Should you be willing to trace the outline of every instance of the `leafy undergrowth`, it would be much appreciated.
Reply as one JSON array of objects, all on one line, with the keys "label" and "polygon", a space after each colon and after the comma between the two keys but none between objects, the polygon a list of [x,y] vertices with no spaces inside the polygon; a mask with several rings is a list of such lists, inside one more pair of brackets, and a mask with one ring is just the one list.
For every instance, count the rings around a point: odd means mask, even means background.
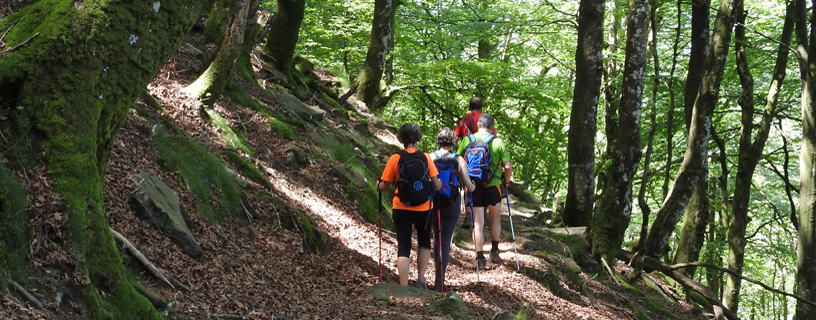
[{"label": "leafy undergrowth", "polygon": [[[378,260],[382,257],[384,282],[396,283],[396,239],[391,232],[383,232],[381,251],[376,222],[380,212],[373,184],[394,148],[395,136],[370,115],[342,110],[327,110],[325,121],[310,124],[283,110],[261,86],[235,75],[227,98],[217,102],[204,119],[195,102],[180,90],[195,79],[195,70],[201,71],[201,61],[179,52],[148,87],[165,110],[159,115],[147,108],[129,115],[116,139],[104,186],[106,211],[110,225],[134,243],[149,259],[191,290],[166,287],[125,256],[124,261],[139,282],[158,292],[172,304],[171,315],[178,319],[209,319],[218,314],[246,315],[254,319],[344,319],[446,318],[426,300],[397,299],[385,301],[370,297],[370,289],[377,281]],[[526,272],[516,273],[510,232],[504,232],[500,249],[505,266],[489,265],[488,271],[474,272],[474,251],[460,233],[446,276],[446,290],[457,292],[466,304],[471,319],[486,319],[503,309],[523,319],[639,319],[645,315],[657,320],[667,311],[682,319],[695,318],[684,303],[663,303],[659,294],[647,287],[628,288],[584,272],[574,273],[558,263],[540,258],[532,252],[520,252],[518,259]],[[142,171],[158,176],[177,192],[188,223],[205,253],[199,261],[186,256],[169,239],[132,214],[127,204],[130,193],[136,185],[132,175]],[[45,312],[33,310],[4,296],[0,298],[0,317],[59,318],[52,296],[40,297],[47,305]],[[364,187],[340,180],[331,170],[334,165],[356,170],[365,178]],[[536,220],[514,214],[518,236],[535,233]],[[289,219],[299,219],[302,227],[288,228]],[[318,255],[308,248],[325,244],[325,250]],[[392,226],[387,209],[383,212],[386,228]],[[417,279],[416,264],[412,262],[410,279]],[[568,238],[554,236],[555,240],[577,246]],[[650,310],[653,305],[668,305],[668,309]],[[67,318],[80,318],[75,309]],[[245,187],[235,181],[236,177],[246,181]],[[434,278],[432,267],[426,277]],[[384,195],[386,207],[391,196]]]}]

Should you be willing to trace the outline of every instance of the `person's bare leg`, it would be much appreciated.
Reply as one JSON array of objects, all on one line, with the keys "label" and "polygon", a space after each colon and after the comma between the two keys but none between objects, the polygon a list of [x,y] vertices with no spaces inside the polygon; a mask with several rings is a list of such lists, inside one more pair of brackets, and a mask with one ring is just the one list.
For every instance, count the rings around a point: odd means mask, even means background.
[{"label": "person's bare leg", "polygon": [[490,231],[491,241],[499,241],[501,232],[500,210],[498,206],[488,206],[488,212],[490,216],[490,224],[491,222]]},{"label": "person's bare leg", "polygon": [[408,257],[398,257],[398,261],[397,264],[400,283],[401,286],[408,286],[408,276],[410,265],[410,258]]},{"label": "person's bare leg", "polygon": [[474,223],[474,233],[473,231],[474,238],[473,240],[477,253],[483,250],[484,234],[483,236],[484,220],[484,212],[483,208],[479,207],[473,208],[474,217],[473,215]]},{"label": "person's bare leg", "polygon": [[431,249],[419,247],[417,266],[418,264],[418,281],[425,282],[425,276],[426,270],[429,264]]}]

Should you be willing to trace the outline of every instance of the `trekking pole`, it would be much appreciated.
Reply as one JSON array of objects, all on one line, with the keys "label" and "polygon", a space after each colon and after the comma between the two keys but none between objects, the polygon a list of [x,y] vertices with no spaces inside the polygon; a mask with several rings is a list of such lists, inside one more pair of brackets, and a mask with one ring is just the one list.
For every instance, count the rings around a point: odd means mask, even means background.
[{"label": "trekking pole", "polygon": [[476,261],[475,266],[476,264],[477,278],[477,282],[480,282],[479,276],[478,255],[479,250],[476,246],[475,231],[476,230],[475,223],[475,213],[473,207],[473,197],[472,192],[469,192],[470,196],[471,215],[472,225],[473,230],[472,233],[472,237],[474,244],[474,250],[476,254]]},{"label": "trekking pole", "polygon": [[516,245],[516,241],[514,233],[514,229],[513,224],[511,210],[510,211],[509,195],[507,190],[507,186],[505,184],[504,190],[505,188],[505,194],[507,202],[508,212],[510,222],[512,239],[515,253],[515,258],[517,265],[517,271],[520,272],[520,267],[518,257],[518,253]]},{"label": "trekking pole", "polygon": [[382,283],[382,192],[378,190],[379,200],[379,222],[378,226],[379,240],[379,257],[378,261],[379,275],[379,283]]},{"label": "trekking pole", "polygon": [[440,293],[444,296],[444,279],[443,262],[442,249],[443,243],[442,245],[441,214],[441,209],[437,209],[438,223],[437,227],[439,243],[438,241],[439,259],[439,265],[438,263],[439,268],[440,276],[439,274],[440,280]]}]

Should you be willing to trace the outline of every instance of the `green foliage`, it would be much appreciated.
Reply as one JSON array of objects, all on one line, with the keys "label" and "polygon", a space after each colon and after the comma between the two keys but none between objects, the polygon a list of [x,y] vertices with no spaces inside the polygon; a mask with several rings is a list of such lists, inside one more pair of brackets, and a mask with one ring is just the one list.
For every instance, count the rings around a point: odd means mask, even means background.
[{"label": "green foliage", "polygon": [[27,280],[27,257],[30,232],[28,221],[28,213],[26,209],[27,201],[27,194],[20,184],[11,176],[4,166],[0,163],[0,216],[4,217],[0,221],[0,280],[4,285],[9,277],[24,284]]},{"label": "green foliage", "polygon": [[235,151],[231,150],[227,150],[226,154],[231,163],[236,166],[239,171],[242,175],[255,182],[265,187],[265,188],[270,191],[274,189],[267,175],[264,174],[248,161]]},{"label": "green foliage", "polygon": [[214,156],[203,146],[197,142],[180,135],[168,135],[160,130],[155,137],[156,146],[160,154],[161,163],[166,169],[176,171],[184,178],[190,192],[196,200],[196,208],[203,217],[213,223],[219,223],[225,216],[233,216],[237,213],[242,211],[242,191],[238,184],[234,175],[229,173],[219,160]]}]

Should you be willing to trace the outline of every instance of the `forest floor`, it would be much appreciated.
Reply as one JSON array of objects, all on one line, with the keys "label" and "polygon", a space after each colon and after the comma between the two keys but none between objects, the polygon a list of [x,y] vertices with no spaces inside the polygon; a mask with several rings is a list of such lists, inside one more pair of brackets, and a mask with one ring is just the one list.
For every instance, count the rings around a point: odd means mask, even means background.
[{"label": "forest floor", "polygon": [[[330,130],[345,130],[346,125],[330,111],[321,125],[292,126],[296,139],[283,137],[260,112],[241,105],[229,98],[215,103],[214,110],[223,116],[232,128],[244,128],[240,134],[253,151],[250,161],[267,174],[272,186],[271,193],[263,192],[264,187],[253,182],[244,191],[255,212],[250,219],[239,214],[214,225],[197,213],[196,201],[179,173],[166,171],[152,140],[152,134],[160,120],[135,113],[129,114],[117,136],[104,184],[104,199],[110,225],[130,240],[157,266],[187,286],[191,290],[172,289],[148,275],[140,266],[126,259],[126,264],[138,279],[173,304],[173,319],[216,319],[215,315],[241,315],[256,319],[446,319],[445,311],[429,306],[434,299],[392,298],[388,301],[374,297],[372,289],[378,281],[379,236],[377,226],[363,220],[359,203],[329,173],[333,163],[320,160],[321,146],[309,137]],[[446,276],[446,290],[458,293],[467,306],[471,319],[489,319],[503,309],[520,319],[664,319],[662,314],[650,314],[649,304],[660,304],[678,319],[700,319],[701,315],[675,295],[667,296],[640,282],[635,289],[598,275],[579,272],[585,290],[565,279],[555,281],[560,294],[525,270],[550,270],[551,264],[521,249],[521,242],[541,223],[532,216],[513,213],[520,242],[518,258],[524,270],[516,273],[513,246],[509,232],[502,233],[501,254],[505,265],[488,264],[488,270],[476,274],[473,248],[460,240],[450,254],[457,261],[450,264]],[[224,128],[208,124],[202,117],[196,102],[181,90],[203,71],[202,61],[180,51],[159,73],[147,89],[165,108],[161,114],[186,136],[205,146],[224,163],[229,163],[225,152],[234,148],[226,141]],[[129,194],[136,186],[133,175],[142,171],[157,176],[177,192],[190,227],[204,250],[204,256],[197,260],[189,257],[147,222],[135,217],[128,205]],[[328,239],[327,250],[318,254],[304,249],[301,233],[282,227],[280,209],[269,198],[270,194],[301,210]],[[41,319],[82,318],[55,306],[52,298],[41,296],[46,305],[43,311],[3,294],[0,298],[0,318]],[[396,267],[396,238],[389,232],[384,232],[382,239],[383,280],[387,283],[398,283]],[[245,92],[273,113],[280,112],[277,102],[257,86],[236,75],[232,80]],[[375,116],[362,112],[348,120],[355,126],[362,126],[387,144],[397,144],[393,133],[365,121]],[[294,145],[309,152],[310,164],[301,170],[287,165],[288,150]],[[417,278],[414,243],[411,283]],[[621,264],[614,268],[620,273],[628,273],[628,267]],[[659,277],[653,277],[660,287],[671,292]],[[432,282],[434,270],[430,266],[426,277]],[[506,225],[508,211],[503,207],[502,218]],[[254,58],[256,73],[262,69]]]}]

